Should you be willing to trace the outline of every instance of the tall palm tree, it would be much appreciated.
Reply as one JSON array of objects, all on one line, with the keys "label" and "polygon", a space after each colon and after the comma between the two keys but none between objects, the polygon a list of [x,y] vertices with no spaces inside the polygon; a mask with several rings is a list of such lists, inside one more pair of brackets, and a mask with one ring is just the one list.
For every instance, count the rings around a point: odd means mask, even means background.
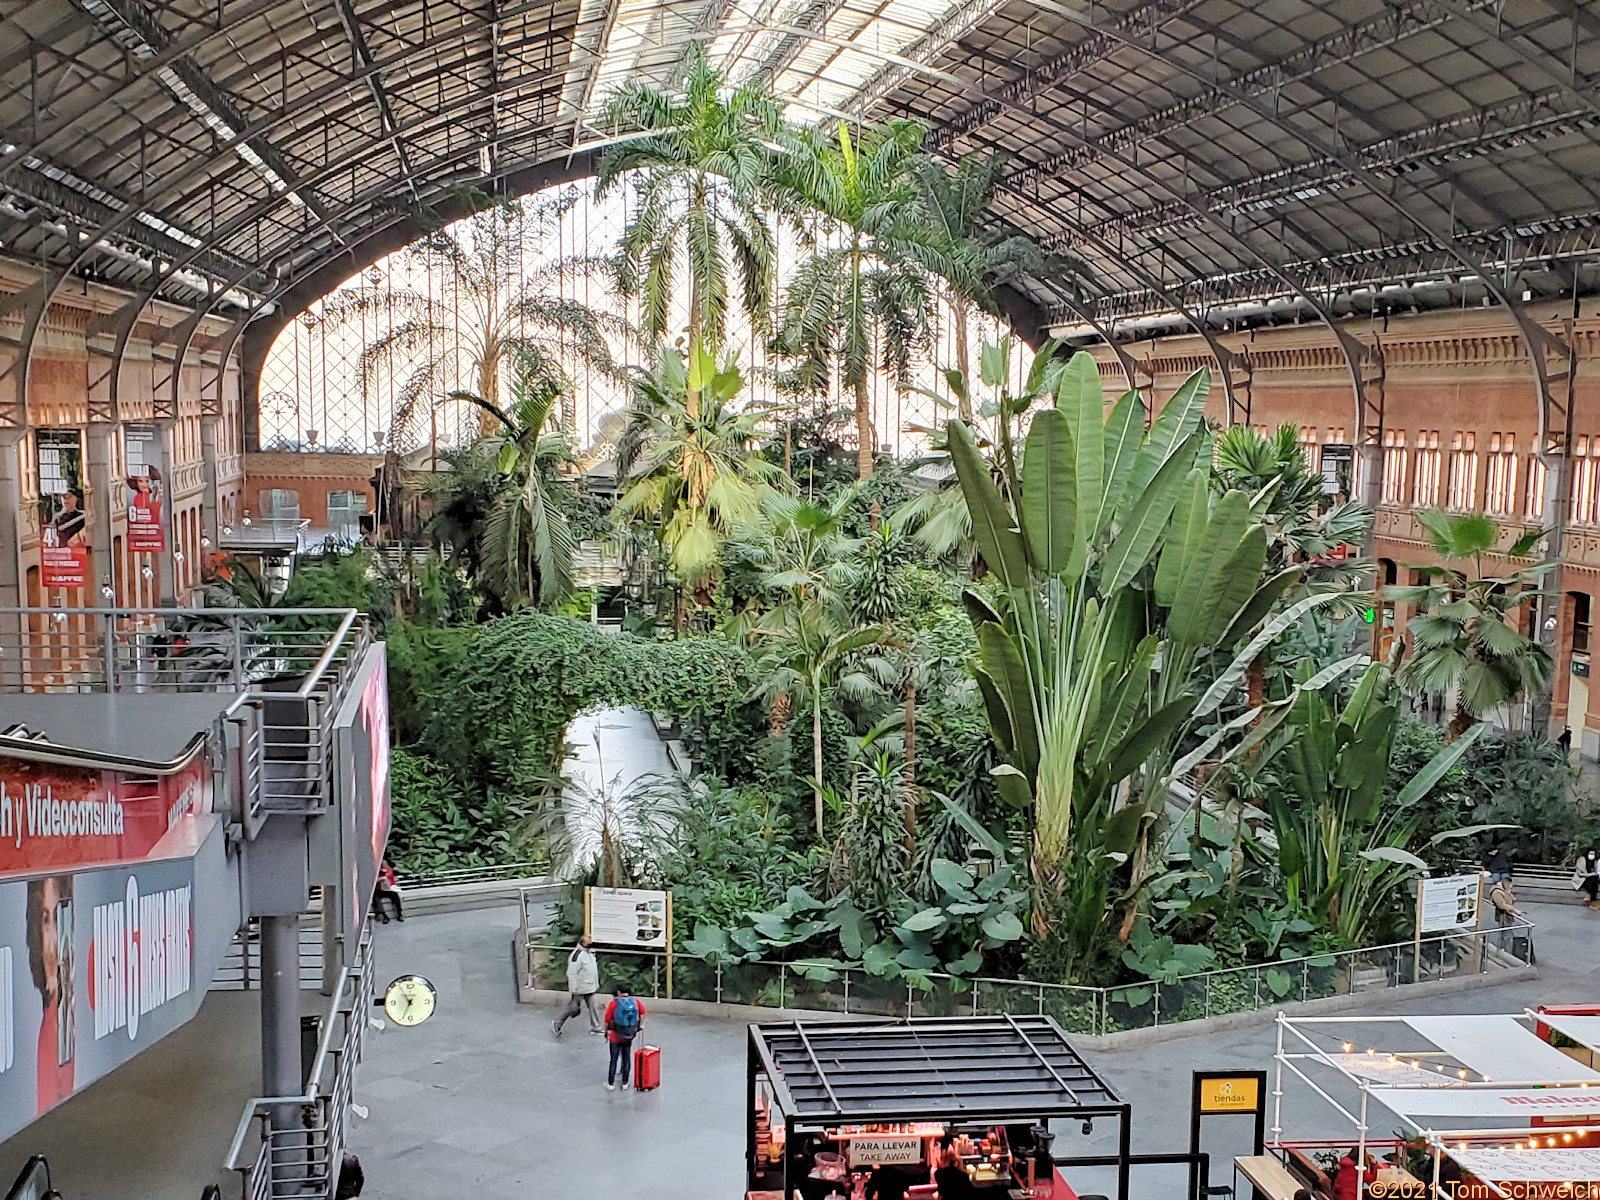
[{"label": "tall palm tree", "polygon": [[918,188],[914,168],[922,147],[923,129],[911,121],[892,121],[864,132],[859,147],[842,121],[832,139],[811,130],[793,136],[780,176],[799,201],[819,214],[822,232],[841,232],[841,244],[820,244],[802,261],[787,284],[776,342],[779,352],[793,360],[792,385],[821,394],[835,374],[842,391],[853,396],[857,426],[859,478],[871,476],[876,442],[867,383],[875,365],[902,386],[909,386],[912,359],[929,346],[929,280],[925,269],[909,247],[928,234],[917,224]]},{"label": "tall palm tree", "polygon": [[[752,81],[735,88],[697,51],[690,57],[680,91],[667,94],[639,80],[626,83],[608,100],[601,117],[602,127],[612,135],[635,133],[605,148],[597,170],[597,199],[609,195],[633,172],[636,205],[623,234],[616,263],[622,292],[641,298],[643,331],[652,352],[667,338],[674,295],[686,266],[689,290],[687,339],[691,355],[702,340],[715,355],[723,346],[734,276],[742,308],[758,332],[767,326],[774,279],[775,238],[768,214],[773,155],[782,109],[767,89]],[[698,406],[698,392],[691,387],[686,399],[692,415]]]},{"label": "tall palm tree", "polygon": [[[609,373],[615,370],[608,339],[625,335],[628,326],[618,317],[561,294],[568,274],[592,266],[583,259],[551,259],[562,220],[582,198],[578,188],[569,189],[488,208],[421,239],[407,252],[417,270],[442,277],[454,293],[448,301],[411,286],[374,285],[335,292],[324,307],[324,319],[343,325],[375,317],[382,332],[364,348],[359,359],[364,389],[385,375],[404,379],[396,392],[387,445],[397,451],[415,439],[432,405],[450,389],[464,387],[497,405],[503,402],[501,363],[530,351],[548,362],[578,364]],[[492,432],[494,418],[484,413],[482,430]]]},{"label": "tall palm tree", "polygon": [[549,609],[572,592],[575,541],[557,493],[574,485],[562,476],[576,461],[556,415],[571,385],[552,365],[530,350],[518,355],[508,385],[511,403],[504,408],[482,395],[458,390],[450,396],[475,406],[500,429],[495,470],[508,481],[495,497],[479,537],[477,557],[483,582],[507,610],[531,601]]},{"label": "tall palm tree", "polygon": [[[782,480],[781,470],[753,451],[760,414],[732,408],[742,388],[742,376],[730,358],[720,369],[703,343],[696,346],[687,365],[675,347],[663,352],[656,374],[636,380],[627,426],[619,443],[618,476],[631,480],[617,504],[620,513],[644,515],[657,521],[657,535],[674,573],[689,588],[708,582],[716,566],[719,544],[735,531],[753,524],[760,518],[763,489]],[[690,394],[699,396],[699,404],[691,411]]]},{"label": "tall palm tree", "polygon": [[[994,228],[993,220],[984,220],[998,182],[1002,158],[997,154],[964,157],[949,171],[929,157],[916,160],[914,170],[920,193],[920,216],[931,236],[912,240],[908,248],[938,279],[937,287],[951,311],[956,371],[970,380],[969,328],[975,310],[1000,316],[994,288],[1022,275],[1069,281],[1088,280],[1092,275],[1086,265],[1071,256],[1048,254],[1018,229]],[[958,418],[971,426],[974,415],[969,392],[957,390]]]},{"label": "tall palm tree", "polygon": [[[1495,521],[1480,513],[1453,515],[1430,508],[1416,513],[1443,565],[1412,566],[1425,581],[1418,585],[1387,588],[1386,593],[1397,602],[1414,605],[1419,614],[1408,623],[1416,652],[1401,674],[1406,685],[1435,696],[1455,695],[1455,704],[1448,732],[1452,741],[1497,707],[1517,702],[1545,687],[1553,668],[1549,652],[1514,626],[1514,611],[1537,594],[1538,579],[1548,564],[1511,565],[1527,558],[1547,530],[1531,530],[1500,551],[1501,530]],[[1511,561],[1507,573],[1486,575],[1484,558],[1496,553]],[[1470,573],[1453,564],[1471,561]]]},{"label": "tall palm tree", "polygon": [[1359,502],[1347,501],[1329,506],[1323,477],[1308,465],[1295,425],[1283,424],[1266,437],[1243,425],[1231,426],[1216,439],[1212,475],[1213,488],[1220,494],[1234,488],[1259,496],[1257,516],[1261,519],[1268,538],[1268,564],[1279,569],[1296,561],[1326,556],[1343,545],[1360,544],[1371,528],[1374,514]]}]

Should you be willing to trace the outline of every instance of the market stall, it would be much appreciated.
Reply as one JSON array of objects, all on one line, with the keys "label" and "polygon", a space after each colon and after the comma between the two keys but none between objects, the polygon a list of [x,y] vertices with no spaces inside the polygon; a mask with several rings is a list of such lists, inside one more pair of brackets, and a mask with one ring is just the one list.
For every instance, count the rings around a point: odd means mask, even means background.
[{"label": "market stall", "polygon": [[[1600,1073],[1590,1064],[1600,1025],[1593,1016],[1530,1011],[1509,1015],[1292,1018],[1279,1014],[1271,1148],[1292,1170],[1297,1146],[1281,1138],[1284,1084],[1299,1079],[1351,1122],[1353,1149],[1344,1158],[1368,1164],[1370,1145],[1393,1147],[1384,1162],[1365,1167],[1381,1195],[1443,1195],[1464,1182],[1482,1186],[1484,1196],[1600,1195]],[[1381,1116],[1374,1103],[1398,1116],[1410,1135],[1398,1140],[1372,1138]],[[1552,1044],[1550,1030],[1557,1029],[1579,1054]]]},{"label": "market stall", "polygon": [[1053,1019],[1042,1016],[919,1019],[900,1023],[803,1021],[750,1026],[747,1077],[747,1195],[750,1200],[822,1200],[860,1196],[874,1172],[892,1173],[909,1186],[909,1200],[938,1198],[935,1170],[961,1170],[979,1194],[999,1199],[1031,1195],[1042,1200],[1077,1200],[1050,1157],[1050,1119],[1118,1120],[1118,1200],[1128,1197],[1129,1108],[1079,1054]]}]

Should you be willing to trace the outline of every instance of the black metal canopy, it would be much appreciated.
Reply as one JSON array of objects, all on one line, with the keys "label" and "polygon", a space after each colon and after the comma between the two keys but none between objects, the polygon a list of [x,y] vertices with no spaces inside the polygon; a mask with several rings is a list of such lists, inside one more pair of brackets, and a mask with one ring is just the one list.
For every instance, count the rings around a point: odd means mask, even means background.
[{"label": "black metal canopy", "polygon": [[779,1109],[798,1127],[815,1127],[896,1120],[987,1121],[1001,1122],[1123,1114],[1127,1106],[1082,1057],[1052,1017],[1030,1015],[965,1018],[927,1018],[898,1023],[795,1022],[749,1026],[752,1052],[773,1087]]}]

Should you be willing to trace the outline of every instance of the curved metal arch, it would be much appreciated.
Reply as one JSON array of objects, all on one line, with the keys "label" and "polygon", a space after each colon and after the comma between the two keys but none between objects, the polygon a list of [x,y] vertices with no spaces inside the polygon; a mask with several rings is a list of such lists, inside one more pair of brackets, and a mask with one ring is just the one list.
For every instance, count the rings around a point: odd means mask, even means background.
[{"label": "curved metal arch", "polygon": [[[1216,82],[1197,69],[1151,45],[1102,26],[1098,28],[1131,49],[1193,79],[1200,87],[1224,95],[1310,150],[1339,165],[1378,200],[1441,247],[1467,271],[1478,276],[1488,294],[1507,309],[1529,349],[1540,401],[1539,422],[1541,443],[1545,451],[1564,454],[1571,433],[1572,415],[1570,400],[1563,407],[1555,401],[1551,389],[1552,380],[1559,377],[1569,381],[1577,360],[1574,350],[1530,318],[1523,306],[1495,281],[1487,268],[1464,250],[1451,235],[1442,232],[1399,199],[1395,193],[1375,183],[1368,171],[1336,148],[1280,117],[1276,112],[1224,82]],[[1097,29],[1080,15],[1050,0],[1027,0],[1036,7],[1054,13],[1085,29]],[[1566,359],[1567,373],[1563,376],[1550,370],[1547,353]],[[1561,408],[1565,427],[1559,431],[1551,429],[1551,408]],[[1411,188],[1425,203],[1432,201],[1417,188]]]}]

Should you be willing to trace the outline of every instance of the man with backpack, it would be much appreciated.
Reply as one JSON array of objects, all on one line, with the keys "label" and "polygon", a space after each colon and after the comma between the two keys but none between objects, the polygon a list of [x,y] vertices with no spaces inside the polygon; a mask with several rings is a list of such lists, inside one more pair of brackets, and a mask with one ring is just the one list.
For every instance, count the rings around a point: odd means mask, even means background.
[{"label": "man with backpack", "polygon": [[632,1044],[639,1032],[646,1014],[645,1006],[632,996],[628,984],[618,984],[613,998],[606,1007],[604,1019],[609,1045],[609,1061],[607,1090],[615,1090],[619,1064],[622,1085],[626,1088],[630,1079]]}]

